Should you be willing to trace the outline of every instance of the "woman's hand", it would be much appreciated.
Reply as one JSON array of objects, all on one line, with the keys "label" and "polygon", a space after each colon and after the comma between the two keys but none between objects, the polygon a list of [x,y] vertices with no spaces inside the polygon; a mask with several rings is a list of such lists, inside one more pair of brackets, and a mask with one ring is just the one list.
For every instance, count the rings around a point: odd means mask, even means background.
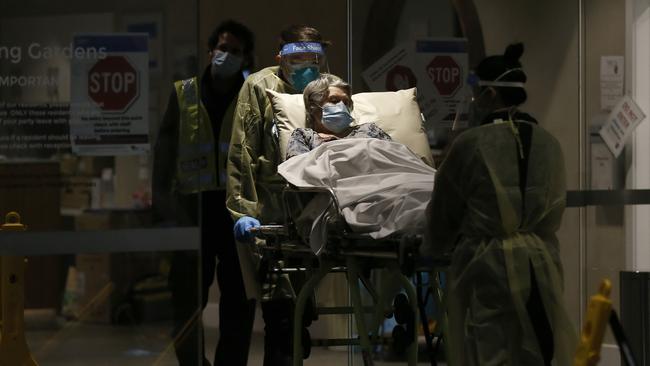
[{"label": "woman's hand", "polygon": [[338,137],[334,135],[324,133],[320,133],[319,131],[318,136],[326,142],[332,141],[338,139]]}]

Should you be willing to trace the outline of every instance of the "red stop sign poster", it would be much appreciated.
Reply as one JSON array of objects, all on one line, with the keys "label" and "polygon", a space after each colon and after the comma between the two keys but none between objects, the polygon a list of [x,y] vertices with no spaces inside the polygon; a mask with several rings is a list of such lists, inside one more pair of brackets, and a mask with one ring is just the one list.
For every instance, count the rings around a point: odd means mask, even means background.
[{"label": "red stop sign poster", "polygon": [[101,155],[108,156],[145,154],[150,149],[149,138],[149,37],[147,33],[76,34],[73,41],[74,48],[81,57],[74,56],[71,60],[71,70],[70,137],[73,153],[80,155]]},{"label": "red stop sign poster", "polygon": [[450,56],[442,55],[434,57],[432,61],[427,66],[426,70],[427,74],[432,81],[440,96],[453,96],[459,89],[462,84],[462,70],[454,58]]},{"label": "red stop sign poster", "polygon": [[91,100],[96,103],[99,108],[107,112],[123,112],[127,110],[139,96],[139,90],[138,73],[125,56],[109,56],[98,61],[88,72],[88,95]]},{"label": "red stop sign poster", "polygon": [[466,39],[458,38],[423,38],[403,42],[397,45],[362,72],[362,76],[371,91],[380,91],[405,89],[417,86],[417,101],[425,120],[424,124],[431,146],[443,147],[446,142],[447,131],[453,126],[464,127],[467,123],[466,103],[471,100],[472,89],[466,83],[469,71],[468,44]]}]

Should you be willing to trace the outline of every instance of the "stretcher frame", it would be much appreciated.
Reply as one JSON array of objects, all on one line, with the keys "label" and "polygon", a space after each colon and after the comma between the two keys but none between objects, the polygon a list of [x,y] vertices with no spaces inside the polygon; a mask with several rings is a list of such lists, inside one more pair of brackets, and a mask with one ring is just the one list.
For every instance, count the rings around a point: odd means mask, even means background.
[{"label": "stretcher frame", "polygon": [[[301,188],[287,184],[282,196],[285,225],[264,225],[253,230],[253,234],[265,240],[257,247],[269,264],[268,271],[274,274],[284,274],[303,270],[309,277],[297,293],[293,325],[293,366],[303,365],[303,347],[302,340],[303,320],[308,302],[313,295],[318,285],[329,272],[345,272],[352,307],[318,308],[317,315],[350,314],[354,316],[358,338],[324,340],[324,345],[337,345],[360,346],[364,366],[373,365],[372,346],[381,343],[382,337],[378,331],[392,310],[383,308],[391,294],[376,290],[363,272],[372,269],[384,269],[397,278],[408,297],[412,316],[406,324],[408,344],[405,350],[407,365],[416,366],[418,357],[418,318],[422,321],[428,350],[433,366],[439,343],[433,348],[433,338],[429,332],[427,316],[419,312],[425,309],[422,300],[426,298],[408,277],[415,273],[419,245],[423,239],[419,236],[405,235],[376,240],[366,236],[353,233],[346,224],[334,192],[331,188]],[[327,244],[318,258],[299,237],[290,213],[291,195],[306,193],[327,194],[336,216],[332,225],[335,230],[328,230]],[[438,309],[444,309],[444,299],[436,271],[445,263],[430,263],[416,270],[429,273],[432,280],[426,285],[427,293],[433,294]],[[301,257],[314,267],[285,267],[285,258]],[[373,302],[372,306],[363,306],[360,282],[368,292]],[[445,311],[438,311],[438,329],[446,329]],[[372,314],[372,322],[369,328],[366,319],[367,314]]]}]

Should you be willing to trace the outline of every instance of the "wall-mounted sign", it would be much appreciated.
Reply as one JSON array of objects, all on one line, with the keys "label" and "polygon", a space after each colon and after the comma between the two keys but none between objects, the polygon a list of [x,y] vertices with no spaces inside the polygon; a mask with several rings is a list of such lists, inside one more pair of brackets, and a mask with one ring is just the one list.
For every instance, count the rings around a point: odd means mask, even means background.
[{"label": "wall-mounted sign", "polygon": [[149,128],[148,109],[149,73],[148,40],[147,34],[95,34],[75,36],[74,43],[76,48],[102,48],[106,50],[105,58],[74,58],[71,67],[70,137],[73,152],[80,155],[125,155],[140,154],[149,150]]},{"label": "wall-mounted sign", "polygon": [[645,116],[643,112],[633,99],[626,95],[618,102],[610,114],[607,121],[604,126],[600,129],[599,133],[614,156],[618,157],[623,150],[625,143],[632,134],[638,125],[644,120]]},{"label": "wall-mounted sign", "polygon": [[467,121],[467,116],[462,114],[464,104],[470,96],[471,92],[466,83],[469,71],[466,39],[418,39],[401,44],[394,48],[361,74],[372,91],[389,91],[417,87],[418,93],[418,103],[426,120],[425,126],[432,144],[434,137],[434,128],[451,128],[455,121],[457,127],[463,127]]},{"label": "wall-mounted sign", "polygon": [[624,94],[624,56],[601,56],[600,71],[601,108],[603,110],[610,111],[616,104]]}]

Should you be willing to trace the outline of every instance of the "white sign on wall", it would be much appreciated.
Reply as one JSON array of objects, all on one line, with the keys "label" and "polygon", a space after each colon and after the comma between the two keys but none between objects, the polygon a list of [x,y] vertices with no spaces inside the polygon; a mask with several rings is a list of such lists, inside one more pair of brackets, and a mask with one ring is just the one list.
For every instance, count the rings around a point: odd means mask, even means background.
[{"label": "white sign on wall", "polygon": [[601,106],[601,109],[609,111],[613,108],[623,95],[624,89],[624,56],[601,56],[600,73]]},{"label": "white sign on wall", "polygon": [[79,35],[74,38],[75,49],[97,50],[97,57],[72,58],[71,70],[70,138],[73,152],[80,155],[130,155],[143,153],[149,151],[149,131],[148,106],[149,78],[148,35],[144,34],[125,33],[127,34],[101,34]]},{"label": "white sign on wall", "polygon": [[616,158],[619,156],[625,145],[625,143],[639,124],[645,117],[644,113],[631,97],[625,96],[618,102],[610,114],[607,121],[604,126],[598,132]]},{"label": "white sign on wall", "polygon": [[419,39],[398,45],[361,74],[372,91],[391,91],[416,87],[418,91],[418,103],[426,120],[426,128],[431,140],[434,127],[452,127],[457,117],[461,119],[459,126],[466,124],[467,115],[459,116],[462,106],[470,96],[471,92],[466,83],[469,71],[466,39]]}]

